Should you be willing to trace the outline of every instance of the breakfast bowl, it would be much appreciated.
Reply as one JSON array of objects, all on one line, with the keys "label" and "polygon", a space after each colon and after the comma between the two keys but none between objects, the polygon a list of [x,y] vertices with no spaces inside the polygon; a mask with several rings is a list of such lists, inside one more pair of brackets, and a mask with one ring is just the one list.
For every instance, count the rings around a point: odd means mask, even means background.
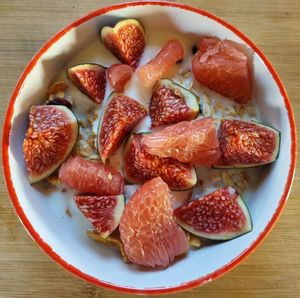
[{"label": "breakfast bowl", "polygon": [[[99,9],[72,23],[46,42],[25,68],[12,94],[3,129],[2,153],[4,174],[9,194],[17,214],[24,226],[38,246],[56,262],[75,275],[98,286],[123,292],[139,294],[159,294],[176,292],[202,285],[219,277],[233,268],[253,252],[268,234],[277,220],[289,195],[295,169],[296,151],[296,137],[295,124],[292,109],[284,87],[274,68],[259,48],[248,38],[232,25],[209,13],[197,8],[176,3],[156,1],[143,1],[118,4]],[[75,208],[70,192],[44,192],[37,186],[30,185],[27,176],[22,149],[22,145],[28,124],[28,112],[31,105],[40,104],[51,82],[65,77],[65,71],[68,66],[80,63],[105,61],[106,65],[117,62],[100,49],[99,32],[102,27],[124,18],[136,18],[143,24],[151,46],[142,59],[145,64],[165,40],[184,35],[186,51],[198,42],[199,36],[215,36],[221,39],[228,39],[240,44],[251,54],[253,99],[260,116],[261,122],[281,132],[279,154],[275,162],[260,169],[258,177],[245,194],[245,200],[252,217],[253,228],[251,232],[230,241],[217,242],[197,250],[192,250],[184,257],[163,269],[147,269],[123,263],[116,251],[102,246],[86,237],[85,232],[91,226]],[[141,96],[141,92],[131,87],[129,95],[133,97]],[[72,216],[66,215],[66,210],[72,211]],[[150,94],[142,94],[145,98]]]}]

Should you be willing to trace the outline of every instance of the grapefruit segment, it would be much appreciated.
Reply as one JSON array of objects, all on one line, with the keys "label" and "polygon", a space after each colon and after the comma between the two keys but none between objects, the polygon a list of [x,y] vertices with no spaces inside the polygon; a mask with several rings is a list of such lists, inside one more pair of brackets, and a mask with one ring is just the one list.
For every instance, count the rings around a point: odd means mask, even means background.
[{"label": "grapefruit segment", "polygon": [[124,64],[114,64],[109,67],[107,74],[110,84],[115,91],[118,92],[122,92],[124,91],[124,87],[127,82],[131,77],[133,72],[133,68],[128,65]]},{"label": "grapefruit segment", "polygon": [[166,267],[173,261],[175,257],[186,253],[190,246],[184,233],[176,223],[173,217],[173,210],[171,206],[171,196],[167,185],[159,176],[147,182],[136,191],[125,208],[120,223],[119,230],[126,254],[131,262],[145,266],[152,267],[158,266],[162,267]]},{"label": "grapefruit segment", "polygon": [[80,156],[70,156],[62,165],[59,171],[59,177],[63,183],[82,192],[89,193],[99,194],[104,196],[109,195],[118,195],[123,193],[124,184],[124,180],[120,173],[116,171],[110,167],[106,166],[100,162],[93,161],[87,160]]},{"label": "grapefruit segment", "polygon": [[56,170],[67,157],[69,155],[75,144],[78,136],[78,125],[76,117],[67,107],[60,105],[47,105],[43,106],[32,106],[29,113],[29,127],[26,133],[23,143],[23,149],[24,157],[30,183],[36,183],[46,178]]},{"label": "grapefruit segment", "polygon": [[141,66],[138,70],[138,76],[141,81],[145,87],[149,87],[153,86],[155,82],[163,77],[174,64],[183,58],[184,54],[184,50],[182,44],[178,40],[174,39],[175,40],[169,40],[164,47],[160,50],[156,56],[145,65]]},{"label": "grapefruit segment", "polygon": [[127,181],[137,184],[142,183],[150,179],[160,176],[165,183],[167,183],[170,188],[174,190],[183,190],[192,188],[197,183],[197,176],[194,167],[190,164],[184,164],[172,158],[161,158],[146,152],[143,145],[141,144],[142,134],[133,134],[128,140],[125,146],[124,153],[124,170]]},{"label": "grapefruit segment", "polygon": [[240,48],[237,44],[229,40],[221,40],[215,37],[204,37],[199,41],[197,53],[192,57],[192,70],[194,75],[198,82],[219,93],[224,96],[234,100],[239,103],[247,103],[251,98],[251,93],[252,91],[248,57]]},{"label": "grapefruit segment", "polygon": [[145,147],[147,153],[161,157],[171,157],[181,162],[187,162],[196,163],[200,165],[212,165],[216,163],[219,158],[219,142],[217,137],[216,122],[211,118],[204,118],[190,121],[185,121],[166,127],[159,131],[144,135],[141,142]]}]

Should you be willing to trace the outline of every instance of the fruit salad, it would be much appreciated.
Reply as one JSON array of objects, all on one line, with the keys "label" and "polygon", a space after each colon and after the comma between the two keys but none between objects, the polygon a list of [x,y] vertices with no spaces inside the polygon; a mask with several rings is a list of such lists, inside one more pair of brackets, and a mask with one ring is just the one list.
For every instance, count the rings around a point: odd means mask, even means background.
[{"label": "fruit salad", "polygon": [[90,230],[81,230],[93,241],[119,250],[124,262],[141,266],[165,268],[175,260],[186,257],[190,250],[212,245],[217,241],[227,241],[244,235],[252,231],[253,224],[247,204],[251,199],[248,190],[256,185],[254,179],[260,176],[260,169],[276,160],[280,146],[280,132],[259,121],[259,114],[254,104],[252,89],[251,56],[243,45],[211,36],[199,37],[193,41],[173,32],[167,32],[159,37],[134,19],[123,19],[112,26],[104,26],[99,35],[102,43],[97,40],[72,59],[66,68],[60,73],[39,104],[31,107],[29,113],[29,125],[23,141],[23,151],[29,184],[52,193],[63,193],[62,199],[71,203],[65,211],[70,221],[84,218],[89,224]]}]

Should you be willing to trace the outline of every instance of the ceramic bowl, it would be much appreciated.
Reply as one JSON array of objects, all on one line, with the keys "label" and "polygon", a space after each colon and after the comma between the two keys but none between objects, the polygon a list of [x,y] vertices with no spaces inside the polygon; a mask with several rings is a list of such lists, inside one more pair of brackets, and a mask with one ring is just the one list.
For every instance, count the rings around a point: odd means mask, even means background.
[{"label": "ceramic bowl", "polygon": [[[55,261],[71,272],[87,281],[103,287],[130,293],[170,293],[202,285],[220,276],[238,264],[256,249],[269,232],[281,213],[289,193],[295,168],[296,145],[295,126],[292,109],[282,82],[269,61],[253,42],[233,26],[221,19],[205,11],[185,5],[168,2],[156,2],[146,1],[119,4],[99,9],[87,15],[66,27],[47,42],[32,59],[21,76],[14,90],[8,109],[3,132],[3,167],[8,190],[18,216],[36,243]],[[259,184],[247,201],[253,220],[253,231],[236,239],[189,252],[188,256],[175,263],[163,270],[142,270],[132,265],[124,264],[115,251],[110,251],[87,238],[82,228],[85,224],[81,220],[75,221],[64,215],[64,210],[58,211],[60,206],[55,207],[55,195],[49,198],[28,183],[24,166],[22,147],[29,107],[42,98],[49,84],[71,57],[91,41],[99,38],[99,29],[116,17],[121,18],[137,18],[148,28],[159,31],[167,30],[195,36],[204,35],[213,35],[223,39],[228,38],[244,45],[253,52],[254,95],[256,99],[256,104],[261,113],[263,122],[281,131],[281,149],[277,161],[263,171]]]}]

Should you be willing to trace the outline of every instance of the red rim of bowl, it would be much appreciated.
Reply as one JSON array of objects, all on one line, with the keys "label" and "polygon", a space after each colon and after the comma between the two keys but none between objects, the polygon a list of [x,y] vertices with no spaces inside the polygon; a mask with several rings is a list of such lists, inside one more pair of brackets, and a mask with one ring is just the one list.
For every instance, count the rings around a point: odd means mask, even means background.
[{"label": "red rim of bowl", "polygon": [[[192,288],[204,284],[221,276],[225,273],[232,269],[253,252],[262,241],[268,234],[275,223],[278,219],[290,192],[296,165],[296,127],[291,105],[284,87],[276,71],[261,50],[247,37],[232,25],[208,12],[195,7],[177,3],[161,1],[138,1],[134,2],[123,3],[105,7],[92,12],[74,22],[66,27],[45,43],[28,64],[24,71],[21,75],[11,97],[3,128],[2,143],[2,158],[4,175],[8,191],[17,214],[26,229],[38,245],[55,261],[63,267],[77,276],[91,283],[105,288],[132,294],[155,294],[172,293]],[[109,283],[100,280],[81,271],[72,265],[68,263],[52,250],[51,246],[45,242],[35,230],[26,216],[18,200],[11,177],[9,162],[9,138],[11,126],[11,121],[14,110],[14,104],[19,93],[26,78],[36,64],[39,59],[50,47],[70,30],[93,18],[112,11],[128,7],[143,6],[148,5],[174,7],[196,13],[207,17],[213,20],[232,31],[251,47],[260,57],[272,75],[283,97],[289,120],[291,132],[291,162],[284,190],[276,210],[264,230],[254,242],[238,256],[230,262],[217,270],[207,275],[191,281],[172,287],[148,288],[141,289],[137,288],[130,288]]]}]

